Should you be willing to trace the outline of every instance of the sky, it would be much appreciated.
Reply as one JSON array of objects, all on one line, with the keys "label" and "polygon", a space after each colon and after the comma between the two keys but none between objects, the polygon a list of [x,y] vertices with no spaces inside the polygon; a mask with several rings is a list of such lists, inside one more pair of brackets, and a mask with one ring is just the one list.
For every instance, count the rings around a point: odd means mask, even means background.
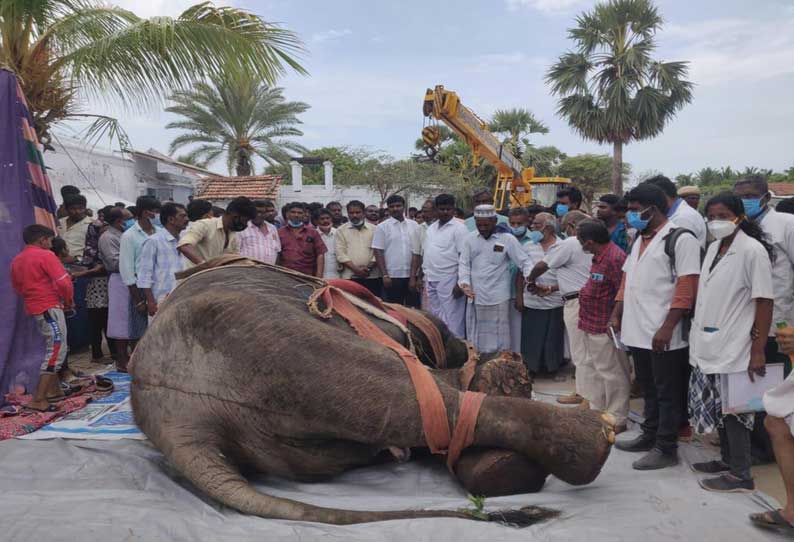
[{"label": "sky", "polygon": [[[594,0],[412,0],[389,1],[353,0],[234,0],[226,3],[247,9],[300,35],[308,51],[301,61],[311,75],[288,74],[280,83],[287,99],[307,102],[312,108],[302,116],[304,136],[299,141],[308,148],[341,145],[370,147],[400,158],[410,154],[422,127],[421,103],[426,88],[441,84],[460,95],[462,102],[486,120],[496,109],[527,108],[551,128],[548,135],[531,137],[536,145],[553,145],[570,155],[587,152],[610,153],[612,148],[581,139],[555,112],[557,103],[544,82],[544,73],[559,56],[573,46],[566,34],[577,14],[594,6]],[[631,164],[634,177],[657,171],[672,177],[708,166],[757,167],[781,170],[794,165],[794,4],[794,0],[656,0],[666,24],[657,37],[656,59],[690,61],[690,80],[696,84],[693,103],[685,107],[658,138],[626,146],[623,159]],[[154,148],[164,153],[177,132],[163,128],[173,117],[157,110],[135,115],[101,104],[88,104],[88,108],[120,117],[136,149]],[[173,15],[195,2],[189,0],[114,0],[142,16]],[[218,162],[213,169],[221,172],[224,166]]]}]

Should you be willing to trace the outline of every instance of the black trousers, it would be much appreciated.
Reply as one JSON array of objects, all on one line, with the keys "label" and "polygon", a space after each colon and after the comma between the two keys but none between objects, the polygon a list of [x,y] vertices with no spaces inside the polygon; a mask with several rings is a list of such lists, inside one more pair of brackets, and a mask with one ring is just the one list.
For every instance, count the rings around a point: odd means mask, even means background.
[{"label": "black trousers", "polygon": [[388,289],[384,284],[383,289],[383,299],[387,302],[401,304],[408,307],[416,308],[420,308],[420,297],[418,293],[410,290],[408,278],[391,278],[392,286]]},{"label": "black trousers", "polygon": [[656,438],[656,446],[664,452],[673,452],[677,447],[678,432],[686,413],[681,397],[688,384],[686,380],[688,362],[687,348],[659,353],[644,349],[630,348],[635,365],[636,377],[643,389],[644,399],[644,421],[642,425],[643,433]]},{"label": "black trousers", "polygon": [[746,480],[752,479],[751,470],[752,463],[750,431],[734,416],[728,415],[723,418],[723,423],[724,427],[719,429],[720,443],[722,461],[730,467],[730,473],[741,479]]},{"label": "black trousers", "polygon": [[380,298],[382,295],[382,278],[351,278],[352,281],[357,283],[363,286],[376,296]]}]

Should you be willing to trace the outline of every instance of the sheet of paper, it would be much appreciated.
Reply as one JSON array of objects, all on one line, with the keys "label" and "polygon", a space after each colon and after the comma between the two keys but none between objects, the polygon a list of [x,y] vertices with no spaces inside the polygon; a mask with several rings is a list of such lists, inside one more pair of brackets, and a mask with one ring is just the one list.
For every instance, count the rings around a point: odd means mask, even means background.
[{"label": "sheet of paper", "polygon": [[614,329],[610,326],[608,330],[611,337],[615,346],[619,350],[626,351],[630,350],[622,342],[620,338],[620,333],[615,333]]},{"label": "sheet of paper", "polygon": [[763,394],[783,381],[783,364],[767,364],[765,377],[755,376],[755,382],[751,382],[747,371],[725,375],[721,378],[721,389],[722,409],[724,414],[733,414],[763,411]]}]

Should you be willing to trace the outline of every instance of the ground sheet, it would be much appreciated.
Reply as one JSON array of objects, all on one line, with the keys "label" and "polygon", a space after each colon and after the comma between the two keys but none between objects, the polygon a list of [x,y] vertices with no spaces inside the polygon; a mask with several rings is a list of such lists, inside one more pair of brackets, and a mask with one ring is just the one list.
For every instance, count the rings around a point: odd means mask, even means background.
[{"label": "ground sheet", "polygon": [[[682,464],[676,468],[640,473],[629,468],[636,455],[614,450],[599,478],[589,486],[575,488],[551,477],[541,494],[486,499],[486,509],[540,505],[562,510],[562,517],[524,529],[453,519],[432,519],[395,521],[341,527],[318,524],[270,520],[240,514],[208,500],[164,463],[163,456],[146,441],[124,440],[109,441],[52,439],[35,441],[16,439],[0,442],[0,527],[3,540],[92,541],[255,541],[332,539],[343,540],[440,540],[561,541],[584,540],[588,542],[697,540],[721,542],[731,540],[781,540],[748,524],[748,513],[762,510],[763,495],[715,494],[701,490],[687,463],[702,459],[705,452],[691,443],[681,448]],[[325,484],[306,484],[263,478],[258,487],[273,494],[319,505],[356,509],[455,508],[468,506],[464,491],[454,482],[440,463],[425,462],[387,465],[356,470]]]}]

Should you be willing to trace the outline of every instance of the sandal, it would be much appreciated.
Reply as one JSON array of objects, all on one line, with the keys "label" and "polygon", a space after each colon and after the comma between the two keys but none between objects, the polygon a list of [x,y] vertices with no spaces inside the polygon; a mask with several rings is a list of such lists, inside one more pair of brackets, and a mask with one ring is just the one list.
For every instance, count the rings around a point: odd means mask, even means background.
[{"label": "sandal", "polygon": [[109,392],[113,391],[114,387],[113,381],[106,377],[99,375],[95,375],[95,382],[96,390],[100,392]]},{"label": "sandal", "polygon": [[749,517],[750,521],[756,526],[764,529],[773,530],[783,534],[794,535],[794,526],[790,523],[781,515],[780,510],[773,510],[773,511],[751,514]]}]

